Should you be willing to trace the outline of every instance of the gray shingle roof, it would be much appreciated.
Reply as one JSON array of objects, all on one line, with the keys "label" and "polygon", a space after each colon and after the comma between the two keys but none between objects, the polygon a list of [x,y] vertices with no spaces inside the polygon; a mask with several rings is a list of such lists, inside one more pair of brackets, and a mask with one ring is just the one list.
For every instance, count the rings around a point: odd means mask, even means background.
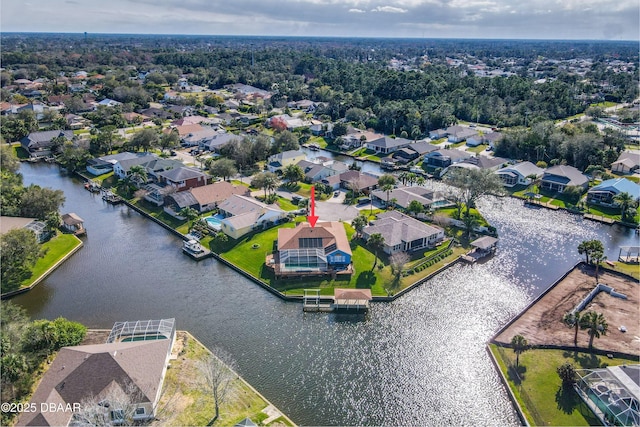
[{"label": "gray shingle roof", "polygon": [[432,226],[415,219],[396,211],[390,211],[385,213],[378,215],[378,219],[374,221],[374,225],[370,226],[364,228],[364,233],[370,235],[377,233],[382,234],[386,246],[392,246],[428,237],[438,233],[442,230],[438,227]]},{"label": "gray shingle roof", "polygon": [[172,169],[158,173],[158,175],[164,178],[169,181],[174,182],[184,181],[190,179],[207,176],[203,172],[193,169],[185,167],[180,167],[178,168]]}]

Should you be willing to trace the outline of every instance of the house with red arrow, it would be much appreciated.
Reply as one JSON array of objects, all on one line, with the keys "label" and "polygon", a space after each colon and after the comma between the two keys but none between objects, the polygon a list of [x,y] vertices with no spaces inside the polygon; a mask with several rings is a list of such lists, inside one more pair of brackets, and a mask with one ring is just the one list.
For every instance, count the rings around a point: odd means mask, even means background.
[{"label": "house with red arrow", "polygon": [[353,271],[351,263],[352,253],[344,226],[341,222],[317,222],[313,228],[309,223],[300,223],[296,228],[282,228],[278,230],[277,251],[267,256],[267,266],[274,270],[276,277],[293,277],[322,275],[345,274],[350,275]]}]

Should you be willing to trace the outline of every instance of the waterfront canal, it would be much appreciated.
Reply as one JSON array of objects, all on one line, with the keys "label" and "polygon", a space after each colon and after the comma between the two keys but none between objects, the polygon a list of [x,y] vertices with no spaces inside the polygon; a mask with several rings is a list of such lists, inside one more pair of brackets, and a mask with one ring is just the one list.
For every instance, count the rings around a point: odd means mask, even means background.
[{"label": "waterfront canal", "polygon": [[595,238],[603,240],[610,260],[616,258],[619,246],[637,242],[632,230],[593,223],[563,212],[525,208],[520,200],[488,198],[479,203],[480,212],[496,227],[501,238],[497,255],[483,264],[455,266],[394,302],[374,304],[366,318],[315,313],[303,314],[300,304],[283,302],[212,258],[196,263],[181,253],[181,240],[125,206],[111,206],[82,188],[81,182],[61,175],[56,165],[25,163],[21,168],[25,182],[64,190],[67,200],[62,210],[79,213],[88,231],[84,247],[35,289],[12,300],[25,307],[33,318],[64,316],[97,328],[110,328],[115,321],[175,317],[178,328],[189,330],[208,347],[223,349],[232,356],[244,378],[300,425],[516,425],[518,421],[485,351],[485,343],[494,332],[580,259],[575,247],[581,240]]}]

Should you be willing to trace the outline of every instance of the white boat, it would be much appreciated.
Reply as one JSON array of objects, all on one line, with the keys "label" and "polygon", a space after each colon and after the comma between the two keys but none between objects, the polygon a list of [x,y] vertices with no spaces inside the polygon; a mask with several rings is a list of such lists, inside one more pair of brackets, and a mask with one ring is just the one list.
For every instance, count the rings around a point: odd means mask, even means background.
[{"label": "white boat", "polygon": [[187,240],[183,242],[183,250],[190,253],[195,254],[199,254],[203,252],[204,252],[204,248],[202,246],[197,240],[193,239],[189,240]]}]

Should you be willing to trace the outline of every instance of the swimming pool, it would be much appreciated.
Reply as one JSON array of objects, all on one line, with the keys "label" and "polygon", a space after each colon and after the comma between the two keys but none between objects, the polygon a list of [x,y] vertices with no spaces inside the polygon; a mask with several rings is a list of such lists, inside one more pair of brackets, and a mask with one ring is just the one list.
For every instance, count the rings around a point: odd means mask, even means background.
[{"label": "swimming pool", "polygon": [[219,214],[215,214],[217,215],[209,216],[204,218],[209,228],[214,229],[212,230],[220,231],[221,229],[221,224],[220,220],[224,218],[225,217]]}]

